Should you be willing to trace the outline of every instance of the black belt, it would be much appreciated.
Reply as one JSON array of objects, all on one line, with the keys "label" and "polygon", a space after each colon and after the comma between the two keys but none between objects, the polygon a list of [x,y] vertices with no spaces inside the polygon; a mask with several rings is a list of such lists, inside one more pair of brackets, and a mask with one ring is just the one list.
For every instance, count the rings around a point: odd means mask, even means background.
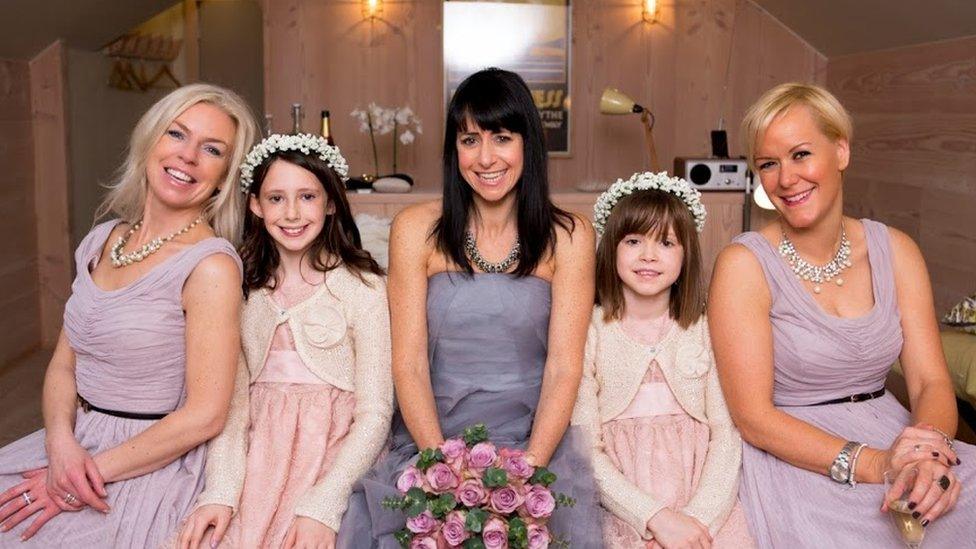
[{"label": "black belt", "polygon": [[94,411],[111,416],[129,419],[144,420],[158,420],[164,418],[169,413],[140,413],[112,410],[101,408],[93,405],[80,395],[76,395],[80,406],[85,412]]},{"label": "black belt", "polygon": [[870,393],[862,393],[834,399],[807,405],[804,406],[817,406],[842,403],[853,402],[853,403],[865,401],[881,397],[885,394],[885,389],[883,388]]}]

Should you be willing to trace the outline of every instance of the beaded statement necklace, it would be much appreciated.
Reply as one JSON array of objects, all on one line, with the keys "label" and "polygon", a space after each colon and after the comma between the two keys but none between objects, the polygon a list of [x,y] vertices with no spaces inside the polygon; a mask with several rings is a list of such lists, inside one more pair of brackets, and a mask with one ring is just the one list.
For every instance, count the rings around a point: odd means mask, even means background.
[{"label": "beaded statement necklace", "polygon": [[110,251],[110,256],[113,266],[118,268],[130,265],[141,261],[156,252],[165,244],[175,238],[189,231],[203,220],[203,216],[201,215],[189,224],[177,231],[165,237],[154,239],[132,252],[124,253],[123,250],[129,239],[141,226],[142,219],[135,223],[124,235],[120,236],[115,245],[113,245]]},{"label": "beaded statement necklace", "polygon": [[821,283],[833,280],[837,286],[841,286],[845,283],[840,273],[852,266],[851,255],[851,244],[846,234],[846,231],[842,223],[841,230],[840,246],[833,259],[822,266],[813,265],[800,257],[793,243],[782,230],[782,239],[778,248],[779,253],[786,259],[797,278],[814,283],[813,291],[817,294],[822,292]]},{"label": "beaded statement necklace", "polygon": [[503,273],[508,271],[518,260],[520,256],[520,240],[517,235],[512,248],[506,257],[501,262],[495,263],[491,263],[484,259],[478,250],[475,237],[471,231],[465,231],[464,249],[467,256],[480,270],[486,273]]}]

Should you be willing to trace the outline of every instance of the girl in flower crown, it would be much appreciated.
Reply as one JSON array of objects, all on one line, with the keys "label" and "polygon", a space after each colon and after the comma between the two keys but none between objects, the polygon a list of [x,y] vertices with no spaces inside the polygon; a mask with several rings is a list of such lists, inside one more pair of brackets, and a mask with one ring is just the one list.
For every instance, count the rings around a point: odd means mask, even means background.
[{"label": "girl in flower crown", "polygon": [[593,466],[605,510],[604,533],[607,548],[727,547],[740,548],[754,546],[743,515],[736,503],[742,443],[726,409],[716,373],[704,315],[704,290],[698,233],[704,227],[705,213],[699,194],[685,180],[661,174],[639,173],[610,187],[596,202],[594,226],[602,236],[597,249],[596,301],[586,344],[583,375],[573,419],[588,435],[593,449]]},{"label": "girl in flower crown", "polygon": [[303,135],[271,135],[252,149],[241,169],[241,185],[250,200],[241,255],[244,265],[244,287],[247,299],[242,312],[242,353],[231,411],[224,432],[212,442],[208,453],[206,487],[180,535],[180,547],[217,546],[223,542],[229,547],[332,547],[354,482],[370,467],[386,443],[393,407],[388,311],[383,271],[363,247],[343,190],[348,166],[338,150],[319,136]]}]

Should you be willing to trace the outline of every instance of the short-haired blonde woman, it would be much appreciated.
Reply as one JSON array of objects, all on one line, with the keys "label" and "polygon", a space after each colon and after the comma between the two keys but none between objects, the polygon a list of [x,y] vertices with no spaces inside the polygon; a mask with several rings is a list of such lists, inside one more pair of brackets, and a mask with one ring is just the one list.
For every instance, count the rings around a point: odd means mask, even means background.
[{"label": "short-haired blonde woman", "polygon": [[19,546],[19,537],[43,547],[156,547],[172,538],[203,484],[204,442],[221,431],[229,408],[239,348],[239,309],[241,302],[241,265],[232,243],[239,240],[243,204],[236,178],[239,164],[257,134],[252,115],[239,96],[216,86],[197,84],[177,89],[152,106],[135,127],[125,163],[101,210],[118,218],[95,226],[75,251],[77,274],[65,311],[63,329],[46,374],[43,396],[45,428],[0,449],[0,547]]},{"label": "short-haired blonde woman", "polygon": [[[925,547],[974,547],[976,448],[951,439],[958,425],[954,394],[940,346],[927,270],[918,246],[902,232],[870,220],[843,216],[843,173],[850,163],[851,119],[835,97],[821,87],[786,83],[767,92],[746,114],[742,129],[749,160],[779,214],[778,220],[758,232],[743,233],[720,254],[714,271],[708,309],[714,352],[728,406],[745,442],[740,497],[759,547],[897,547],[903,544],[886,514],[900,486],[885,491],[884,474],[890,470],[902,483],[911,473],[917,477],[905,510],[925,527]],[[892,362],[901,358],[911,403],[911,413],[883,388]]]}]

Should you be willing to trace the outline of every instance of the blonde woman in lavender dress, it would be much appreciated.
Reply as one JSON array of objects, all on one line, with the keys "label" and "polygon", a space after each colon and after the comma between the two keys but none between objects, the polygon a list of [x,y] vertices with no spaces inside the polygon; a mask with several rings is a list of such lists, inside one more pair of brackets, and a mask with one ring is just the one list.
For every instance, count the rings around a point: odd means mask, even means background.
[{"label": "blonde woman in lavender dress", "polygon": [[221,431],[229,408],[239,345],[237,329],[241,296],[241,265],[233,244],[239,240],[241,201],[235,175],[257,131],[246,104],[233,92],[214,86],[196,84],[175,90],[150,108],[136,126],[121,177],[101,210],[119,217],[98,225],[83,239],[76,253],[77,275],[65,308],[64,327],[45,377],[43,408],[46,428],[0,449],[0,547],[22,547],[21,538],[36,547],[156,547],[172,537],[202,487],[205,455],[203,443]]},{"label": "blonde woman in lavender dress", "polygon": [[[916,244],[902,232],[868,219],[854,219],[843,215],[843,173],[850,164],[852,125],[848,113],[828,91],[812,85],[785,84],[768,91],[747,113],[742,126],[748,157],[780,216],[762,231],[742,234],[721,253],[714,271],[708,309],[713,345],[724,392],[733,418],[745,440],[740,495],[753,534],[761,548],[849,547],[894,548],[902,544],[886,513],[887,503],[898,497],[898,487],[885,491],[884,472],[918,471],[907,506],[926,529],[923,547],[976,547],[976,491],[976,447],[952,440],[958,423],[954,393],[940,345],[931,289],[923,258]],[[908,411],[883,387],[894,360],[901,359],[912,410]]]},{"label": "blonde woman in lavender dress", "polygon": [[[597,295],[600,305],[594,310],[587,339],[583,376],[572,422],[584,428],[593,450],[593,466],[604,508],[605,546],[617,549],[700,547],[744,549],[754,546],[737,497],[742,442],[722,399],[704,315],[704,285],[698,232],[704,227],[704,206],[688,182],[653,174],[636,174],[630,181],[616,183],[598,201],[595,225],[602,235],[597,251]],[[631,183],[641,188],[625,192]],[[601,205],[611,206],[607,214]]]}]

